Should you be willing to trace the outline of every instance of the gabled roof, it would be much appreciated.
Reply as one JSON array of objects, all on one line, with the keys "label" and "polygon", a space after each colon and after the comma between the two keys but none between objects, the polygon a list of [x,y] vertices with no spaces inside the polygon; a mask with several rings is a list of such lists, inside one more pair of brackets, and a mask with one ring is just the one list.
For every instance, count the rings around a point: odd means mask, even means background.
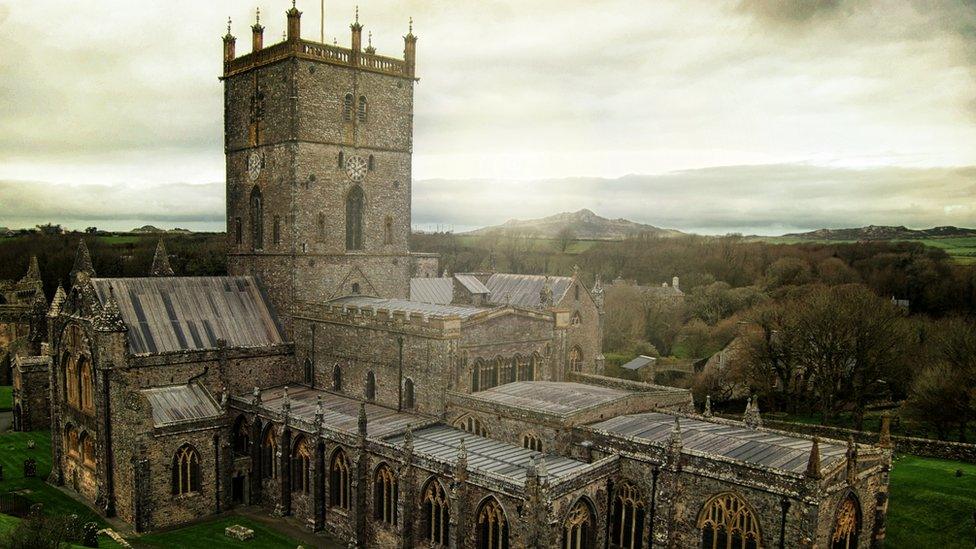
[{"label": "gabled roof", "polygon": [[472,294],[488,294],[490,291],[477,277],[471,274],[456,274],[454,278],[469,292]]},{"label": "gabled roof", "polygon": [[410,281],[410,300],[420,302],[445,305],[450,304],[453,300],[453,279],[449,277],[439,277],[435,278],[412,278]]},{"label": "gabled roof", "polygon": [[221,412],[217,405],[205,390],[199,385],[194,383],[186,385],[179,385],[144,389],[140,391],[149,401],[152,411],[152,416],[155,427],[162,427],[180,423],[219,417]]},{"label": "gabled roof", "polygon": [[[810,439],[723,423],[712,422],[686,417],[679,417],[683,449],[721,456],[764,467],[795,473],[803,473],[806,469],[812,444]],[[619,435],[641,439],[656,446],[666,446],[675,422],[674,415],[653,412],[620,416],[592,425],[594,429]],[[820,442],[821,464],[823,471],[845,458],[846,446]]]},{"label": "gabled roof", "polygon": [[568,415],[583,409],[606,404],[628,397],[632,393],[624,390],[572,382],[532,381],[520,381],[505,384],[483,391],[473,393],[468,397],[486,400],[503,405],[520,407],[540,412],[559,415]]},{"label": "gabled roof", "polygon": [[105,305],[110,292],[117,303],[124,323],[128,329],[127,334],[130,353],[139,355],[191,350],[216,349],[218,340],[224,340],[228,347],[256,348],[281,344],[285,342],[281,328],[268,300],[252,277],[150,277],[146,278],[100,278],[92,279],[100,303]]},{"label": "gabled roof", "polygon": [[[318,401],[322,401],[323,425],[349,433],[357,433],[361,401],[333,393],[304,386],[294,386],[287,389],[291,416],[308,422],[314,422]],[[371,403],[366,403],[367,431],[370,436],[386,436],[393,432],[404,429],[409,425],[423,422],[423,418],[408,412],[399,412],[394,409],[381,406]],[[280,412],[284,401],[284,386],[261,390],[261,407],[272,412]],[[239,399],[254,402],[253,395],[242,395]]]},{"label": "gabled roof", "polygon": [[[476,435],[445,425],[435,425],[413,432],[413,444],[416,454],[432,458],[453,465],[457,463],[458,449],[463,439],[467,455],[467,466],[469,470],[487,472],[505,476],[514,481],[524,482],[526,474],[533,457],[542,457],[542,453],[523,448],[517,445]],[[587,467],[587,463],[556,455],[545,455],[545,461],[548,473],[555,483],[564,477]],[[388,439],[391,444],[402,448],[405,435],[401,434]]]},{"label": "gabled roof", "polygon": [[649,364],[653,364],[656,360],[655,358],[642,355],[640,355],[632,360],[622,365],[621,368],[629,370],[637,370],[643,368]]},{"label": "gabled roof", "polygon": [[[527,308],[536,308],[541,306],[541,293],[547,277],[539,275],[530,275],[497,273],[491,275],[485,285],[490,293],[488,299],[489,303],[502,305],[507,304]],[[563,297],[572,285],[573,278],[569,277],[549,276],[549,283],[552,289],[553,303],[558,303]]]}]

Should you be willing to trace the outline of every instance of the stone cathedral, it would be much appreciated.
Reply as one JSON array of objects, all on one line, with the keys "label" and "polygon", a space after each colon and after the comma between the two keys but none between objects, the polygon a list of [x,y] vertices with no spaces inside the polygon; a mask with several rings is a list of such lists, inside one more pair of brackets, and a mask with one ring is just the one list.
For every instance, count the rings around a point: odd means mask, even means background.
[{"label": "stone cathedral", "polygon": [[33,377],[17,389],[18,414],[37,418],[38,401],[49,403],[54,463],[50,482],[71,489],[105,516],[118,517],[138,533],[167,528],[236,509],[255,509],[358,547],[636,549],[655,547],[722,549],[878,547],[884,540],[891,447],[884,437],[876,446],[818,439],[764,428],[757,405],[750,405],[742,422],[713,418],[709,405],[697,409],[688,391],[602,376],[603,292],[599,281],[588,287],[575,272],[550,277],[487,272],[440,274],[436,256],[410,253],[413,109],[418,40],[409,29],[402,59],[377,55],[356,16],[348,48],[302,39],[301,13],[292,5],[283,41],[266,46],[260,20],[252,26],[251,52],[239,56],[229,25],[223,51],[228,277],[175,277],[161,242],[150,274],[143,278],[99,278],[83,241],[79,247],[68,290],[59,289],[37,327],[47,338],[33,356],[18,358]]}]

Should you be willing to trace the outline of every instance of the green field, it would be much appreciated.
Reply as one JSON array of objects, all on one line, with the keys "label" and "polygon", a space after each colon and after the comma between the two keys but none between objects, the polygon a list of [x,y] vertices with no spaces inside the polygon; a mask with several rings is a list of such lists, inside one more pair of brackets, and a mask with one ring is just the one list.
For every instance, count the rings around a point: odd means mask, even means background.
[{"label": "green field", "polygon": [[[890,241],[894,242],[914,242],[921,243],[927,246],[944,250],[957,264],[976,264],[976,237],[949,237],[943,238],[909,239]],[[804,243],[819,244],[846,244],[857,243],[853,240],[813,240],[794,237],[772,236],[770,237],[755,237],[750,240],[760,241],[777,244],[800,244]]]},{"label": "green field", "polygon": [[[941,549],[972,548],[974,544],[974,526],[972,513],[976,510],[976,465],[942,460],[903,456],[895,462],[890,477],[890,497],[886,547],[905,548],[937,547]],[[957,469],[963,472],[961,477],[955,477]]]},{"label": "green field", "polygon": [[0,411],[6,411],[12,409],[13,402],[12,391],[12,386],[0,386]]}]

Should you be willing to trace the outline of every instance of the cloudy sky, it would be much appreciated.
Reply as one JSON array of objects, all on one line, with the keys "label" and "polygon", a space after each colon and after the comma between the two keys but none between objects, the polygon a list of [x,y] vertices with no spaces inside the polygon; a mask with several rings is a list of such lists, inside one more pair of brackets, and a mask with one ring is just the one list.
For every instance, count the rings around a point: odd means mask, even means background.
[{"label": "cloudy sky", "polygon": [[[879,224],[976,226],[976,0],[360,0],[361,19],[380,53],[399,56],[410,15],[420,36],[415,138],[414,225],[464,228],[588,207],[599,214],[706,233],[741,232],[776,233],[801,229]],[[130,228],[136,224],[214,229],[223,227],[221,44],[228,14],[241,51],[249,49],[248,26],[258,5],[270,39],[280,38],[289,1],[108,1],[0,0],[0,217],[0,225],[22,226],[50,220],[76,227]],[[355,1],[326,0],[326,37],[347,46]],[[299,0],[306,38],[318,37],[319,0]]]}]

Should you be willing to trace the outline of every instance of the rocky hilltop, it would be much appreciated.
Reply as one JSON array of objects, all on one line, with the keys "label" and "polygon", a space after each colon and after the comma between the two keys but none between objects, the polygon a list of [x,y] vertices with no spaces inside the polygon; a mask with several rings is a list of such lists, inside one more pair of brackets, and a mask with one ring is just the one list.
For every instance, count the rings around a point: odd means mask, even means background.
[{"label": "rocky hilltop", "polygon": [[603,240],[617,240],[640,234],[649,234],[661,236],[676,236],[682,234],[678,231],[635,222],[625,219],[610,219],[599,216],[589,209],[584,209],[574,212],[565,212],[538,219],[524,220],[511,219],[500,225],[485,227],[464,234],[483,235],[511,232],[516,232],[543,238],[555,238],[568,229],[572,237],[576,239]]}]

